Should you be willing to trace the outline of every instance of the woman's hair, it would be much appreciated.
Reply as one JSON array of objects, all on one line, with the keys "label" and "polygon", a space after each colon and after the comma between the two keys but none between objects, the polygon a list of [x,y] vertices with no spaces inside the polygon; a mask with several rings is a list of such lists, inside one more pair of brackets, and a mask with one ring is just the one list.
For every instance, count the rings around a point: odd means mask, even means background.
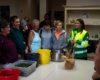
[{"label": "woman's hair", "polygon": [[62,23],[62,27],[63,26],[63,22],[61,20],[57,20],[55,26],[56,26],[60,23]]},{"label": "woman's hair", "polygon": [[75,21],[79,21],[82,26],[81,27],[81,31],[82,33],[83,29],[85,29],[85,25],[83,20],[82,19],[78,19]]},{"label": "woman's hair", "polygon": [[27,26],[27,21],[23,19],[20,21],[20,27],[23,28],[25,26]]},{"label": "woman's hair", "polygon": [[44,25],[45,26],[46,25],[50,25],[50,20],[45,20]]},{"label": "woman's hair", "polygon": [[53,23],[55,21],[57,21],[57,19],[53,19]]},{"label": "woman's hair", "polygon": [[46,17],[46,16],[50,17],[50,15],[51,14],[47,13],[43,16]]},{"label": "woman's hair", "polygon": [[12,22],[13,22],[20,17],[16,16],[12,16],[10,19],[10,24],[12,27]]},{"label": "woman's hair", "polygon": [[25,19],[28,23],[29,22],[29,18],[28,17],[24,17],[24,21]]},{"label": "woman's hair", "polygon": [[33,26],[37,23],[40,23],[38,19],[34,19],[32,22],[32,26]]},{"label": "woman's hair", "polygon": [[3,29],[10,24],[9,23],[9,22],[3,19],[4,20],[0,20],[0,33],[2,28]]}]

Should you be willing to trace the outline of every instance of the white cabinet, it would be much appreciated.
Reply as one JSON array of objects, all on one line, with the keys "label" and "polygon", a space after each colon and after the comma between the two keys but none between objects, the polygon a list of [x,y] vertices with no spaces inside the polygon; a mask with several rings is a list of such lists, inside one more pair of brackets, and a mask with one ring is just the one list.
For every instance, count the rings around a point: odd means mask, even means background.
[{"label": "white cabinet", "polygon": [[71,23],[70,20],[83,19],[85,23],[85,27],[88,32],[89,32],[90,38],[93,36],[94,40],[95,39],[97,38],[94,38],[96,34],[97,35],[98,35],[100,39],[100,6],[69,6],[63,5],[64,9],[65,7],[64,23],[64,27],[65,29],[68,33],[69,35],[73,27],[75,27],[75,23]]}]

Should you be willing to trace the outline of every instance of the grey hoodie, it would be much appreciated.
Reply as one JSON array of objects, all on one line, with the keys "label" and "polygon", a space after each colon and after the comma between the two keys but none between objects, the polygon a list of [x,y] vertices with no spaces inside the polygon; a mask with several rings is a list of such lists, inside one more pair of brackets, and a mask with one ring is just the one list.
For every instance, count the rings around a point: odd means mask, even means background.
[{"label": "grey hoodie", "polygon": [[[55,34],[55,32],[52,33],[52,37],[51,37],[51,44],[53,47],[52,48],[53,50],[62,50],[61,46],[63,46],[64,48],[67,47],[68,44],[68,35],[67,32],[64,29],[58,40],[57,39]],[[66,35],[65,34],[66,33]],[[66,36],[66,37],[65,37]]]}]

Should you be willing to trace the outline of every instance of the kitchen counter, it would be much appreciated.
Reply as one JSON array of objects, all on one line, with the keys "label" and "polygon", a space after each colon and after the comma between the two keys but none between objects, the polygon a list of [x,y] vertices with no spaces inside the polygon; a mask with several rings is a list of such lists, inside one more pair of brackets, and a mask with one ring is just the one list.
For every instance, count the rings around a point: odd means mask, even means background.
[{"label": "kitchen counter", "polygon": [[51,62],[47,65],[40,65],[32,74],[27,77],[19,77],[19,80],[92,80],[92,78],[91,77],[94,71],[94,62],[92,61],[80,60],[76,60],[74,69],[72,70],[66,70],[64,67],[64,62]]}]

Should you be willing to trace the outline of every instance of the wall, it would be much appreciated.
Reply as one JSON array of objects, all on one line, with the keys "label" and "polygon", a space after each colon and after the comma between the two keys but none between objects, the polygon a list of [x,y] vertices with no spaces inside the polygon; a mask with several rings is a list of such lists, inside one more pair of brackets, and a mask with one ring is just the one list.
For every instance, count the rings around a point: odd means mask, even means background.
[{"label": "wall", "polygon": [[43,21],[44,19],[44,14],[46,13],[47,7],[46,2],[47,4],[47,0],[40,0],[39,3],[39,13],[40,19],[39,17],[40,21]]},{"label": "wall", "polygon": [[39,7],[39,0],[0,0],[0,5],[9,5],[10,7],[10,16],[16,15],[20,17],[20,18],[24,18],[26,16],[30,18],[30,23],[34,18],[38,18],[39,14],[38,15],[39,9],[38,5]]},{"label": "wall", "polygon": [[39,1],[40,5],[39,8],[40,6],[40,11],[39,9],[40,13],[39,11],[40,16],[38,17],[40,17],[40,21],[44,20],[44,17],[45,13],[49,12],[51,15],[51,20],[55,19],[54,18],[54,15],[55,11],[64,11],[64,7],[63,9],[62,5],[66,5],[66,0],[39,0],[40,2]]},{"label": "wall", "polygon": [[0,6],[5,5],[9,5],[10,7],[10,16],[15,15],[15,0],[0,0]]},{"label": "wall", "polygon": [[20,0],[20,18],[29,17],[30,15],[31,9],[30,5],[31,7],[31,0]]},{"label": "wall", "polygon": [[20,0],[15,0],[15,15],[20,16],[21,11],[20,10]]},{"label": "wall", "polygon": [[30,22],[32,22],[32,20],[38,17],[38,9],[39,11],[38,6],[39,2],[38,4],[37,0],[20,0],[20,18],[29,17],[30,18]]},{"label": "wall", "polygon": [[83,6],[88,5],[86,6],[91,5],[100,5],[100,0],[66,0],[66,4],[69,6]]},{"label": "wall", "polygon": [[48,13],[51,9],[52,3],[52,0],[47,0],[47,9],[46,9]]},{"label": "wall", "polygon": [[100,0],[48,0],[47,6],[48,4],[47,8],[47,12],[50,11],[51,11],[51,19],[54,19],[54,12],[57,11],[63,11],[65,9],[61,6],[63,5],[67,5],[66,4],[69,6],[78,6],[91,5],[100,5]]},{"label": "wall", "polygon": [[51,19],[54,19],[54,12],[57,11],[64,11],[64,7],[63,9],[62,5],[66,5],[66,0],[49,0],[48,3],[49,7],[48,5],[48,11],[51,11]]}]

